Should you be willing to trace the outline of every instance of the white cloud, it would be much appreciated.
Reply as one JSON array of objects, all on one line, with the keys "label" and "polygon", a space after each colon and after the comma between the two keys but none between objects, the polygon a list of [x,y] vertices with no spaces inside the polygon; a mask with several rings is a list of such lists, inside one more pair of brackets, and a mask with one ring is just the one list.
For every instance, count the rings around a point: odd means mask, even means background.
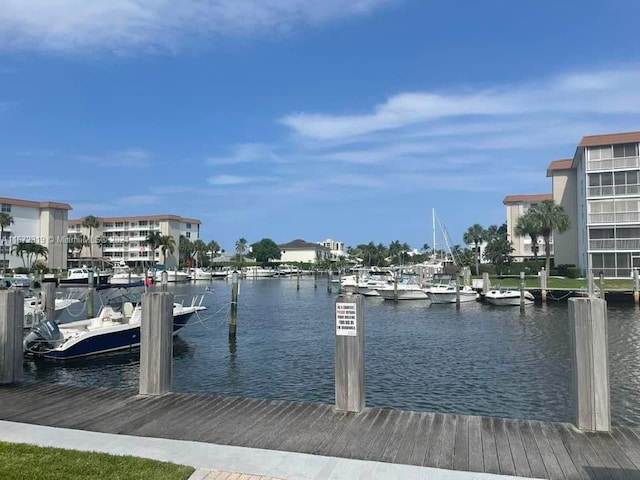
[{"label": "white cloud", "polygon": [[273,162],[278,161],[278,157],[271,149],[268,145],[257,143],[243,143],[241,144],[237,144],[232,147],[229,155],[225,156],[210,157],[205,162],[211,165],[223,165],[244,163],[269,161]]},{"label": "white cloud", "polygon": [[97,164],[98,166],[109,167],[119,167],[140,168],[147,167],[151,164],[150,159],[151,155],[146,151],[142,149],[137,149],[133,148],[122,151],[114,152],[101,155],[85,155],[77,157],[80,161]]},{"label": "white cloud", "polygon": [[458,92],[418,92],[400,93],[373,107],[370,113],[347,115],[336,115],[317,113],[297,113],[284,116],[280,121],[297,134],[315,140],[333,140],[358,137],[375,133],[393,131],[423,124],[435,126],[436,122],[474,118],[474,123],[478,123],[511,117],[517,120],[523,117],[539,116],[601,114],[635,114],[640,108],[640,91],[636,88],[640,81],[640,69],[630,69],[561,75],[539,83],[514,86],[505,86],[477,91],[462,90]]},{"label": "white cloud", "polygon": [[316,24],[349,16],[366,14],[395,0],[177,0],[0,0],[0,44],[4,50],[13,48],[64,51],[90,50],[171,49],[189,37],[196,36],[204,37],[216,35],[254,34],[275,31],[287,31],[299,25]]},{"label": "white cloud", "polygon": [[208,182],[212,185],[218,185],[222,186],[227,185],[240,185],[254,183],[258,183],[273,182],[278,180],[278,178],[270,176],[243,176],[222,174],[220,175],[213,176],[208,179]]},{"label": "white cloud", "polygon": [[118,205],[129,206],[129,207],[139,205],[152,205],[160,203],[161,197],[157,195],[145,194],[135,195],[120,197],[115,200]]}]

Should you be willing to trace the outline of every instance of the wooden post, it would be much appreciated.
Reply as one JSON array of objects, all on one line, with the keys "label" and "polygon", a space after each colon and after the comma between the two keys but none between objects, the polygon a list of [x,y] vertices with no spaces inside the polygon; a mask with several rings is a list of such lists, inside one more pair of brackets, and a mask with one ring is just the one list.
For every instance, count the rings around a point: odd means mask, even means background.
[{"label": "wooden post", "polygon": [[342,270],[340,267],[338,270],[338,292],[339,294],[342,293]]},{"label": "wooden post", "polygon": [[482,291],[483,289],[483,294],[485,294],[489,291],[491,286],[490,284],[489,273],[487,272],[483,272],[482,276],[483,284]]},{"label": "wooden post", "polygon": [[327,291],[328,293],[332,293],[332,271],[330,267],[329,267],[328,271],[327,284]]},{"label": "wooden post", "polygon": [[638,305],[640,301],[639,283],[639,273],[638,269],[634,269],[633,272],[633,293],[634,305]]},{"label": "wooden post", "polygon": [[299,269],[298,268],[297,275],[297,280],[296,287],[299,292],[300,289],[300,278],[301,274]]},{"label": "wooden post", "polygon": [[49,320],[55,323],[55,308],[56,286],[57,280],[54,278],[44,278],[42,281],[42,290],[44,294],[44,298],[42,302],[42,306],[44,307],[44,319]]},{"label": "wooden post", "polygon": [[398,302],[398,277],[397,272],[394,276],[394,297],[394,302]]},{"label": "wooden post", "polygon": [[164,292],[143,293],[142,302],[142,316],[140,334],[140,370],[139,393],[143,395],[160,395],[171,391],[172,373],[173,337],[173,294]]},{"label": "wooden post", "polygon": [[362,295],[349,294],[339,295],[336,300],[335,323],[335,409],[340,411],[359,412],[365,408],[365,390],[364,307],[364,299]]},{"label": "wooden post", "polygon": [[525,311],[525,276],[524,271],[520,271],[520,283],[519,287],[520,291],[520,311],[523,312]]},{"label": "wooden post", "polygon": [[161,291],[163,292],[167,292],[168,290],[168,272],[166,271],[162,271],[161,274]]},{"label": "wooden post", "polygon": [[605,300],[605,290],[604,273],[600,270],[599,277],[599,298]]},{"label": "wooden post", "polygon": [[94,274],[93,270],[89,270],[88,274],[87,295],[87,318],[94,318],[94,291],[95,289]]},{"label": "wooden post", "polygon": [[548,283],[547,273],[544,267],[541,268],[540,275],[541,290],[542,302],[544,304],[546,304]]},{"label": "wooden post", "polygon": [[595,296],[595,285],[593,272],[589,270],[587,274],[587,293],[589,297],[591,297]]},{"label": "wooden post", "polygon": [[463,276],[457,275],[456,280],[456,310],[460,310],[460,284]]},{"label": "wooden post", "polygon": [[314,289],[317,289],[318,274],[317,267],[314,267],[313,276],[314,274]]},{"label": "wooden post", "polygon": [[470,286],[472,285],[471,278],[471,271],[469,267],[468,266],[463,268],[463,272],[464,284],[466,286]]},{"label": "wooden post", "polygon": [[607,432],[611,430],[611,418],[609,384],[608,351],[607,312],[606,302],[602,299],[596,298],[570,298],[568,302],[569,321],[573,367],[572,373],[575,403],[574,418],[576,427],[585,431],[597,431]]},{"label": "wooden post", "polygon": [[229,339],[235,339],[237,330],[237,322],[238,300],[239,287],[238,278],[238,273],[234,271],[232,275],[232,288],[231,292],[232,294],[230,311],[229,334]]},{"label": "wooden post", "polygon": [[4,290],[0,292],[0,384],[8,384],[16,382],[21,379],[23,371],[23,349],[24,297],[22,290]]}]

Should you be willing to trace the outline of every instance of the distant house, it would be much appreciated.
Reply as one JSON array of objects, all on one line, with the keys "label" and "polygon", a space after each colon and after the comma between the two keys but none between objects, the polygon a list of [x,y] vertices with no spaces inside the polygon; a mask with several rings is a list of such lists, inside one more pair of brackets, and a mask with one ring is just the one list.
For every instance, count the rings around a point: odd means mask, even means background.
[{"label": "distant house", "polygon": [[279,245],[281,253],[281,257],[280,261],[285,263],[290,262],[315,263],[330,257],[330,248],[317,243],[308,242],[301,239],[297,239],[290,242]]}]

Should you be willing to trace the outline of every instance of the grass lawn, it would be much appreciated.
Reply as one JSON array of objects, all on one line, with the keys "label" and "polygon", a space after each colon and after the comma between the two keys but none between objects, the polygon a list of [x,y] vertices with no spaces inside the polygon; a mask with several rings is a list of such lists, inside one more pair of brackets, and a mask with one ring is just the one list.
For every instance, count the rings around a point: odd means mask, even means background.
[{"label": "grass lawn", "polygon": [[40,447],[31,445],[0,442],[0,479],[23,480],[139,480],[186,480],[195,471],[191,467],[128,456],[120,456],[101,453],[77,451],[46,447]]},{"label": "grass lawn", "polygon": [[[548,282],[548,288],[553,288],[570,290],[587,289],[587,280],[583,278],[576,279],[560,278],[555,278],[551,277]],[[609,290],[613,289],[632,290],[632,279],[605,279],[605,289]],[[492,286],[519,287],[519,278],[515,277],[509,277],[503,278],[491,277],[490,279]],[[540,280],[536,275],[535,277],[525,277],[526,288],[540,288]],[[595,277],[595,286],[599,287],[599,279]]]}]

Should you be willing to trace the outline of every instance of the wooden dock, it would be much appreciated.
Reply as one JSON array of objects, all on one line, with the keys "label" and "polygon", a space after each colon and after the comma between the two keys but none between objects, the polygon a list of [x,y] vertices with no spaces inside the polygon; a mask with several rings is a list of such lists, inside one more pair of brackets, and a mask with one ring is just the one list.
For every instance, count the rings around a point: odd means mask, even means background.
[{"label": "wooden dock", "polygon": [[139,396],[135,391],[53,384],[21,384],[0,386],[0,420],[100,432],[186,440],[368,460],[425,466],[464,471],[482,472],[555,479],[603,479],[640,480],[640,428],[615,427],[611,434],[590,434],[578,432],[571,424],[368,408],[359,414],[335,412],[332,405],[325,404],[178,393],[171,393],[158,396]]}]

